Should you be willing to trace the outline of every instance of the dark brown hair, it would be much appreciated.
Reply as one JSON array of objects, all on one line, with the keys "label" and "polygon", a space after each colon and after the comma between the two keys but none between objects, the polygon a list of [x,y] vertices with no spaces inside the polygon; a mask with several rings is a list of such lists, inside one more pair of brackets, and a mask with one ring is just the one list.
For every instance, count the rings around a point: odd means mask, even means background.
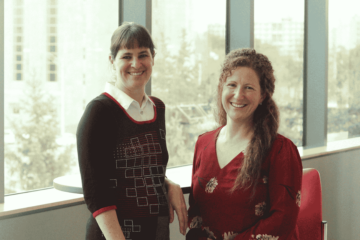
[{"label": "dark brown hair", "polygon": [[115,30],[111,38],[110,54],[114,60],[118,52],[122,48],[130,49],[134,48],[134,44],[137,42],[139,48],[146,47],[144,48],[149,48],[153,58],[155,55],[155,47],[150,34],[146,28],[141,25],[137,24],[133,22],[125,22]]},{"label": "dark brown hair", "polygon": [[254,113],[253,122],[253,128],[254,134],[246,149],[243,163],[239,171],[233,187],[232,191],[239,188],[248,188],[253,186],[253,197],[255,192],[257,181],[260,176],[260,168],[271,147],[273,142],[276,138],[279,125],[279,113],[278,108],[272,97],[275,87],[275,79],[271,63],[265,55],[258,53],[253,49],[238,49],[230,52],[226,57],[222,67],[217,90],[217,111],[215,115],[217,122],[221,125],[226,125],[227,123],[226,113],[222,103],[222,93],[224,84],[226,80],[232,73],[232,71],[239,67],[248,67],[254,70],[258,76],[260,80],[261,93],[266,95],[261,105],[258,106]]}]

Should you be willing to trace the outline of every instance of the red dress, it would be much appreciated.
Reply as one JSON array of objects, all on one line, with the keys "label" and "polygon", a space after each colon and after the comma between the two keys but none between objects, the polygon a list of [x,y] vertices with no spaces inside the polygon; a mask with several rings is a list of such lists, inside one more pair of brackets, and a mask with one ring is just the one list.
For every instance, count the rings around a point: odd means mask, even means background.
[{"label": "red dress", "polygon": [[261,173],[254,197],[250,199],[252,188],[236,190],[232,195],[229,191],[233,185],[244,157],[242,152],[221,169],[218,163],[216,152],[216,139],[219,129],[200,135],[195,147],[193,166],[191,192],[189,200],[190,207],[188,211],[190,231],[196,231],[207,235],[207,237],[188,237],[188,239],[206,239],[265,240],[299,240],[298,228],[296,224],[300,206],[302,174],[302,163],[297,148],[290,140],[279,134],[274,142],[272,147],[261,167]]}]

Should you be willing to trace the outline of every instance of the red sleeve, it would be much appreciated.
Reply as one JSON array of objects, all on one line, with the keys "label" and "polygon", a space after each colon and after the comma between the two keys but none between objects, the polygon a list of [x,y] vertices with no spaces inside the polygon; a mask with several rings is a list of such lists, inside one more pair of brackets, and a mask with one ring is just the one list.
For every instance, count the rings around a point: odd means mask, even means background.
[{"label": "red sleeve", "polygon": [[278,147],[274,146],[277,153],[274,154],[270,161],[270,167],[268,183],[269,185],[270,210],[267,218],[265,218],[257,222],[254,226],[239,234],[235,238],[235,240],[276,239],[280,240],[291,239],[296,229],[296,224],[300,207],[301,188],[302,176],[302,163],[296,146],[287,138],[283,138]]},{"label": "red sleeve", "polygon": [[202,230],[202,219],[200,215],[199,208],[193,196],[193,177],[200,163],[199,161],[200,159],[199,142],[199,138],[195,146],[194,156],[193,161],[192,176],[191,191],[189,195],[189,199],[188,220],[188,226],[190,229],[186,236],[186,240],[206,240],[207,238],[201,236],[205,234]]},{"label": "red sleeve", "polygon": [[[202,222],[200,222],[198,221],[200,216],[199,211],[199,209],[193,197],[193,182],[192,180],[191,187],[191,191],[189,196],[189,200],[188,219],[188,225],[190,229],[195,228],[199,228],[202,226],[198,224]],[[192,178],[193,179],[194,174],[196,171],[198,163],[197,161],[199,158],[197,148],[198,150],[198,141],[195,146],[194,158],[193,159]]]}]

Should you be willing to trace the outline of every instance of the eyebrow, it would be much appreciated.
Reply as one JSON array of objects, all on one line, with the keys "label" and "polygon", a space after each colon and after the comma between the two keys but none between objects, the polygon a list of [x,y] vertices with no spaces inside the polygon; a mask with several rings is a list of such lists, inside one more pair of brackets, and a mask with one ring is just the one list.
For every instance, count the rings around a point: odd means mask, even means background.
[{"label": "eyebrow", "polygon": [[[133,55],[131,54],[133,53],[127,52],[122,54],[123,56],[126,55]],[[148,52],[146,51],[142,51],[138,54],[141,55],[139,54],[144,54],[144,53],[148,54]]]},{"label": "eyebrow", "polygon": [[144,53],[148,54],[148,52],[144,50],[145,51],[143,51],[138,54],[144,54]]}]

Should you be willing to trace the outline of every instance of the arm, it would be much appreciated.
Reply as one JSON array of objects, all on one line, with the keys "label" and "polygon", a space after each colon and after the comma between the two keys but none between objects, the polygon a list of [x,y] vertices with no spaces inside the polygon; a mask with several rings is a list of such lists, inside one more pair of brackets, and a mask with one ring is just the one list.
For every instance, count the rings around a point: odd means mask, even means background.
[{"label": "arm", "polygon": [[100,101],[91,101],[88,105],[80,121],[77,131],[77,143],[79,164],[85,201],[89,209],[107,239],[121,239],[116,236],[123,236],[120,226],[118,222],[115,210],[116,209],[114,193],[114,188],[111,188],[111,181],[112,171],[114,168],[112,158],[112,144],[114,140],[111,127],[109,112]]},{"label": "arm", "polygon": [[174,219],[174,210],[175,210],[178,217],[179,222],[179,226],[181,234],[185,235],[187,226],[187,213],[186,206],[182,190],[180,187],[180,185],[176,184],[167,178],[165,178],[165,183],[167,187],[168,191],[169,211],[170,219],[170,223],[172,223]]},{"label": "arm", "polygon": [[100,228],[104,235],[107,240],[125,240],[125,238],[121,229],[115,210],[110,210],[97,215],[95,218]]},{"label": "arm", "polygon": [[266,217],[257,222],[254,226],[239,234],[235,238],[235,240],[239,240],[268,239],[265,238],[282,240],[288,239],[293,235],[296,227],[296,223],[300,207],[300,202],[299,202],[302,178],[302,162],[296,147],[290,140],[284,138],[282,145],[277,150],[277,152],[271,160],[268,181],[269,187],[270,209]]},{"label": "arm", "polygon": [[[186,240],[206,240],[207,238],[207,234],[203,231],[202,226],[202,220],[200,212],[197,204],[193,196],[193,181],[192,181],[191,186],[191,191],[189,195],[189,199],[188,220],[188,226],[190,229],[186,236]],[[199,163],[199,158],[197,148],[198,150],[198,141],[195,146],[194,156],[193,161],[192,176],[192,180],[197,168],[197,167]]]}]

